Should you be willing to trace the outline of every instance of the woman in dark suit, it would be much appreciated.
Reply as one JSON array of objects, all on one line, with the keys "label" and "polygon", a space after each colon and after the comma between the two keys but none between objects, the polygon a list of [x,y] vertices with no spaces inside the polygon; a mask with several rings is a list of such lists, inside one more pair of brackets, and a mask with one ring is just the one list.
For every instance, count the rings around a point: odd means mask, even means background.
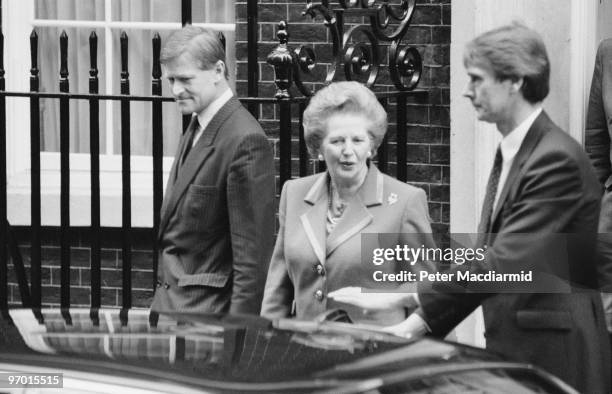
[{"label": "woman in dark suit", "polygon": [[383,274],[412,269],[410,264],[393,260],[377,265],[373,264],[371,252],[375,249],[405,245],[416,248],[434,247],[425,192],[421,189],[400,182],[380,172],[370,160],[383,139],[387,128],[387,115],[375,96],[369,89],[356,82],[337,82],[322,89],[312,98],[304,114],[305,139],[310,153],[325,161],[327,172],[286,182],[282,190],[279,211],[280,226],[268,273],[261,313],[264,317],[275,318],[294,316],[300,319],[311,319],[332,308],[344,308],[353,321],[390,325],[405,318],[404,310],[399,303],[396,308],[366,314],[357,307],[335,301],[327,296],[330,292],[347,287],[394,290],[401,282],[379,281]]}]

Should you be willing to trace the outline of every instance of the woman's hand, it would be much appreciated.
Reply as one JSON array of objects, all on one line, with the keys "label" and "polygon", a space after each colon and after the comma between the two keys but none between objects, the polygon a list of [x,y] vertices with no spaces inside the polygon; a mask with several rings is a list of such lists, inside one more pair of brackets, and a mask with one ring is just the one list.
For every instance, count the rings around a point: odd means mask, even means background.
[{"label": "woman's hand", "polygon": [[398,324],[386,327],[383,330],[394,335],[406,338],[418,338],[424,335],[429,331],[425,322],[419,315],[413,313],[405,320]]},{"label": "woman's hand", "polygon": [[351,304],[366,310],[392,310],[400,308],[413,308],[417,304],[413,293],[405,293],[401,292],[389,293],[383,293],[372,290],[359,287],[346,287],[329,293],[328,297],[338,302]]}]

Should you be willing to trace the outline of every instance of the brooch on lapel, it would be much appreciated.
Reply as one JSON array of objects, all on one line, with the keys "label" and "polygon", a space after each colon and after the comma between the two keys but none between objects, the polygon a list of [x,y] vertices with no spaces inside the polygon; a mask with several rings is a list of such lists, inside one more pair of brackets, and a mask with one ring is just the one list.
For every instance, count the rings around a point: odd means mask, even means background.
[{"label": "brooch on lapel", "polygon": [[392,205],[398,201],[398,197],[396,193],[390,193],[387,200],[389,205]]}]

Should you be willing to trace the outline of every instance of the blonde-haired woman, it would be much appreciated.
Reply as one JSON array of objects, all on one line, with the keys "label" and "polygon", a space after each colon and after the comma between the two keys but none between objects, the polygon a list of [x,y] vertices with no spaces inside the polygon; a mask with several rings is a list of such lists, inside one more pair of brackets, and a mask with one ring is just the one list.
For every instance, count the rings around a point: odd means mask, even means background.
[{"label": "blonde-haired woman", "polygon": [[385,246],[406,245],[413,247],[434,247],[431,231],[425,192],[381,173],[371,161],[387,130],[387,115],[372,91],[357,82],[338,82],[323,88],[311,100],[304,114],[305,139],[310,153],[325,161],[327,170],[323,173],[286,182],[282,190],[279,211],[280,226],[275,247],[271,261],[262,304],[262,316],[276,318],[294,316],[300,319],[311,319],[330,309],[337,308],[345,309],[353,321],[386,325],[393,324],[405,319],[404,309],[399,304],[397,308],[366,313],[356,306],[335,301],[327,296],[330,292],[347,287],[355,287],[367,289],[394,288],[398,283],[381,284],[374,279],[374,271],[393,272],[410,268],[410,264],[402,265],[395,261],[376,266],[372,264],[371,256],[362,256],[362,234],[371,234],[363,238],[365,251]]}]

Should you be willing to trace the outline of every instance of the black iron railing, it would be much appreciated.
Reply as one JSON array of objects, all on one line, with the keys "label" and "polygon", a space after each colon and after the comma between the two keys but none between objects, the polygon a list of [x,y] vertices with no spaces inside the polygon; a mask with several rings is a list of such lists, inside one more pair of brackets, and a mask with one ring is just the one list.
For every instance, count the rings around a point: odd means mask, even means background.
[{"label": "black iron railing", "polygon": [[[156,234],[159,227],[163,192],[163,157],[162,103],[174,100],[162,95],[160,56],[161,40],[159,34],[153,35],[151,56],[153,60],[150,96],[131,95],[128,62],[129,36],[123,31],[120,37],[121,70],[119,95],[99,94],[97,55],[98,38],[93,31],[89,38],[90,62],[88,93],[70,92],[68,77],[68,35],[63,31],[60,37],[60,55],[59,92],[39,92],[38,39],[36,31],[31,32],[30,92],[9,92],[5,90],[4,51],[4,37],[0,28],[0,223],[7,223],[7,148],[6,99],[16,97],[30,98],[31,223],[30,227],[31,271],[28,279],[9,225],[0,225],[0,310],[6,311],[8,307],[8,265],[10,253],[17,277],[23,306],[42,307],[41,276],[41,228],[40,99],[54,99],[60,102],[60,161],[61,165],[60,220],[60,305],[65,311],[70,305],[70,248],[72,244],[70,200],[69,104],[73,100],[86,100],[89,104],[89,116],[91,183],[91,296],[92,318],[97,319],[97,309],[101,307],[101,285],[100,150],[99,141],[100,101],[120,101],[121,134],[122,208],[121,232],[122,288],[122,319],[127,319],[127,311],[132,305],[132,234],[130,146],[130,103],[134,101],[149,102],[152,109],[153,219],[152,233]],[[409,96],[423,96],[428,92],[416,89],[421,73],[420,55],[416,49],[400,44],[415,7],[415,0],[404,0],[400,6],[390,7],[386,1],[377,6],[375,1],[341,1],[338,9],[330,10],[327,0],[315,5],[311,0],[306,2],[305,14],[312,16],[323,15],[324,23],[331,31],[333,59],[324,80],[311,83],[329,83],[343,76],[346,80],[363,78],[367,86],[374,87],[379,73],[379,41],[387,42],[391,90],[376,92],[384,108],[395,105],[396,143],[396,177],[404,182],[407,178],[406,102]],[[257,27],[258,1],[249,0],[247,4],[248,70],[247,98],[239,98],[257,118],[262,105],[277,105],[279,109],[278,129],[279,133],[279,181],[281,185],[295,174],[303,176],[324,168],[324,163],[316,163],[309,157],[303,136],[302,115],[313,90],[307,87],[308,75],[316,63],[314,50],[306,46],[290,49],[288,24],[281,22],[278,31],[279,45],[268,57],[268,61],[275,69],[276,97],[258,98]],[[387,136],[378,151],[377,163],[382,171],[389,172],[389,145]],[[366,17],[371,24],[351,27],[345,32],[344,21],[351,15]],[[191,1],[183,0],[182,24],[191,23]],[[157,246],[153,242],[152,289],[157,276]],[[298,158],[297,172],[292,172],[292,158]],[[370,43],[360,42],[356,37],[363,34]],[[292,141],[297,141],[298,152],[292,152]],[[291,94],[292,89],[302,94],[298,98]],[[291,125],[297,119],[299,127]]]}]

